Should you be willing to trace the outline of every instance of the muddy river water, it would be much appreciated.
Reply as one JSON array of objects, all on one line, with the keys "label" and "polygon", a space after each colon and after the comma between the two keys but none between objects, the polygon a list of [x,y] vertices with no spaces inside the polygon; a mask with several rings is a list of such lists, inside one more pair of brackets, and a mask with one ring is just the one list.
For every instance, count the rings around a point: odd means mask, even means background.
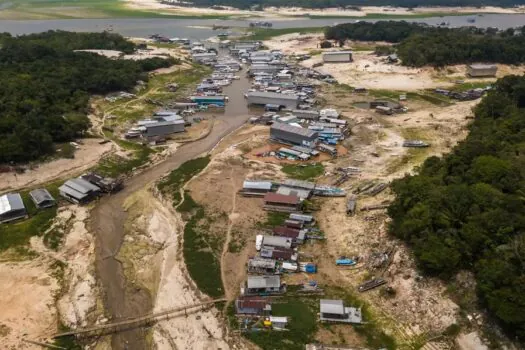
[{"label": "muddy river water", "polygon": [[[113,320],[142,315],[151,311],[153,304],[152,297],[149,292],[127,281],[124,275],[122,264],[116,257],[123,241],[125,234],[124,225],[126,221],[127,214],[123,207],[125,199],[130,195],[158,179],[179,166],[184,162],[210,151],[222,138],[244,124],[250,115],[242,92],[250,88],[250,83],[243,72],[239,72],[242,79],[235,81],[223,90],[229,97],[229,101],[223,113],[215,115],[216,121],[210,135],[201,140],[181,146],[175,153],[163,162],[145,171],[126,182],[123,190],[115,195],[104,197],[92,212],[91,229],[97,236],[97,248],[96,265],[99,281],[102,288],[106,310]],[[145,334],[141,329],[133,329],[113,335],[112,344],[112,349],[146,349]]]},{"label": "muddy river water", "polygon": [[[214,25],[219,25],[237,27],[248,27],[250,20],[193,19],[126,18],[118,19],[71,19],[49,20],[0,20],[0,32],[8,32],[15,35],[41,32],[49,30],[86,31],[100,31],[112,28],[112,30],[125,36],[142,37],[157,33],[171,37],[183,37],[201,40],[217,34],[210,28]],[[452,26],[462,26],[495,27],[503,29],[525,25],[525,14],[485,14],[477,16],[451,16],[420,18],[391,18],[387,20],[404,20],[414,22],[426,23],[430,25],[437,25],[443,22],[447,22]],[[327,19],[299,17],[295,19],[282,19],[272,21],[274,28],[324,27],[339,23],[352,22],[359,20],[355,18],[331,18]],[[365,19],[369,22],[374,22],[381,19]],[[466,21],[470,19],[475,20],[474,24]]]}]

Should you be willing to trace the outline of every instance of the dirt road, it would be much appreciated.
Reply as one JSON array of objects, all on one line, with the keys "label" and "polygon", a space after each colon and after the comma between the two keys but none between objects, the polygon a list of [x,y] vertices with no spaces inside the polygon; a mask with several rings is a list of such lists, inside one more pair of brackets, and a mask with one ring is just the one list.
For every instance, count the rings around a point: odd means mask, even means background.
[{"label": "dirt road", "polygon": [[[159,179],[168,172],[178,167],[184,162],[209,151],[225,136],[241,126],[249,118],[249,112],[242,94],[250,85],[248,79],[244,77],[244,72],[240,72],[241,79],[224,89],[230,100],[224,113],[216,115],[217,120],[211,133],[204,139],[181,146],[170,158],[129,180],[122,191],[114,195],[103,198],[93,210],[90,230],[95,233],[97,238],[96,255],[96,264],[98,280],[103,292],[106,313],[113,320],[136,316],[150,312],[153,306],[152,297],[148,291],[126,280],[121,263],[116,258],[125,235],[124,225],[128,214],[123,208],[123,203],[128,196],[141,189],[148,184]],[[143,349],[147,348],[145,333],[138,328],[113,335],[112,349]]]}]

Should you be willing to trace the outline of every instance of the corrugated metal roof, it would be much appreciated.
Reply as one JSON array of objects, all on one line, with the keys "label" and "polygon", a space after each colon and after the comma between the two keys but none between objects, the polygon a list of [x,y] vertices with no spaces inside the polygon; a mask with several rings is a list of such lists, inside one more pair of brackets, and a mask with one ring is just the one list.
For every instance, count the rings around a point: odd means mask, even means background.
[{"label": "corrugated metal roof", "polygon": [[243,183],[243,189],[248,189],[267,190],[271,190],[272,186],[272,182],[268,181],[259,181],[245,180]]},{"label": "corrugated metal roof", "polygon": [[253,259],[249,259],[248,264],[250,267],[258,268],[271,269],[275,268],[276,262],[276,260],[272,259],[252,258]]},{"label": "corrugated metal roof", "polygon": [[65,182],[63,185],[64,186],[71,188],[76,191],[83,194],[86,194],[93,191],[100,191],[99,187],[94,185],[83,179],[79,178],[74,178]]},{"label": "corrugated metal roof", "polygon": [[251,92],[247,93],[247,98],[254,97],[261,97],[268,98],[281,99],[298,101],[298,96],[294,94],[285,94],[270,92],[254,91],[256,92]]},{"label": "corrugated metal roof", "polygon": [[185,123],[184,120],[180,119],[176,119],[178,120],[164,121],[160,121],[153,124],[148,124],[144,126],[148,129],[151,128],[166,126],[183,124]]},{"label": "corrugated metal roof", "polygon": [[301,214],[291,213],[289,217],[290,219],[297,220],[304,222],[309,222],[313,221],[313,216],[309,215]]},{"label": "corrugated metal roof", "polygon": [[308,129],[292,126],[288,124],[276,122],[277,123],[273,123],[271,127],[271,131],[275,130],[293,133],[306,137],[311,138],[317,136],[317,132]]},{"label": "corrugated metal roof", "polygon": [[334,51],[324,52],[323,55],[328,55],[328,56],[332,55],[345,54],[352,54],[352,51],[347,50],[345,51]]},{"label": "corrugated metal roof", "polygon": [[248,276],[247,282],[247,286],[249,289],[270,288],[278,288],[281,286],[280,281],[280,277],[278,276]]},{"label": "corrugated metal roof", "polygon": [[263,239],[263,245],[266,246],[274,246],[279,247],[290,248],[292,244],[292,239],[287,237],[269,236],[265,235]]},{"label": "corrugated metal roof", "polygon": [[19,193],[9,193],[4,195],[0,196],[0,215],[10,212],[10,211],[21,210],[25,209],[25,207],[23,203],[23,201]]},{"label": "corrugated metal roof", "polygon": [[497,68],[497,66],[493,64],[471,64],[467,67],[474,69],[493,69]]},{"label": "corrugated metal roof", "polygon": [[290,228],[288,227],[278,226],[273,229],[274,234],[285,237],[290,238],[297,238],[299,235],[300,230],[298,229]]},{"label": "corrugated metal roof", "polygon": [[344,310],[344,305],[342,300],[337,300],[321,299],[320,302],[320,312],[323,313],[333,314],[344,315],[345,309]]},{"label": "corrugated metal roof", "polygon": [[275,323],[288,323],[288,318],[286,317],[280,316],[270,316],[269,318],[270,322]]},{"label": "corrugated metal roof", "polygon": [[29,193],[31,197],[33,200],[37,205],[46,201],[54,201],[54,199],[49,192],[45,189],[35,189]]},{"label": "corrugated metal roof", "polygon": [[311,182],[300,180],[290,179],[286,179],[283,183],[285,186],[292,187],[307,189],[311,190],[315,189],[316,184]]},{"label": "corrugated metal roof", "polygon": [[254,297],[247,296],[243,297],[239,297],[237,300],[237,307],[241,309],[247,308],[260,309],[264,309],[268,306],[270,307],[267,309],[271,309],[270,303],[272,302],[268,299],[259,297]]},{"label": "corrugated metal roof", "polygon": [[300,203],[300,198],[296,196],[289,195],[285,195],[274,193],[267,193],[264,198],[265,203],[266,202],[277,203],[288,204],[292,204],[296,205]]},{"label": "corrugated metal roof", "polygon": [[305,199],[309,198],[311,194],[311,190],[295,188],[287,186],[280,186],[277,191],[276,193],[278,194],[285,195],[297,196],[301,199]]},{"label": "corrugated metal roof", "polygon": [[82,200],[84,198],[88,196],[88,194],[86,193],[82,193],[76,190],[75,189],[64,184],[65,185],[63,185],[59,187],[59,191],[68,195],[69,196],[74,198],[78,200]]}]

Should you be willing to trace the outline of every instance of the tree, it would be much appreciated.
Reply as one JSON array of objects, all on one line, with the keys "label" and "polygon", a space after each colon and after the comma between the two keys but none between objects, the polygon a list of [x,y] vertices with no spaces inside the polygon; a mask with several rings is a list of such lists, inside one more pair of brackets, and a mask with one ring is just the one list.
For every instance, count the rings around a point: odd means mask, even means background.
[{"label": "tree", "polygon": [[332,48],[333,46],[331,42],[326,40],[322,42],[321,41],[320,47],[323,49]]}]

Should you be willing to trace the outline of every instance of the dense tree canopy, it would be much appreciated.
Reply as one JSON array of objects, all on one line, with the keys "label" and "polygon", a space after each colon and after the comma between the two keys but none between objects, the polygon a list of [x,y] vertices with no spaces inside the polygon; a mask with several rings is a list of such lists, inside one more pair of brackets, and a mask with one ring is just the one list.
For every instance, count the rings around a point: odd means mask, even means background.
[{"label": "dense tree canopy", "polygon": [[443,66],[453,64],[480,62],[489,62],[511,64],[525,63],[525,29],[518,30],[510,29],[499,33],[493,29],[484,29],[472,27],[454,28],[442,28],[402,21],[380,21],[375,23],[366,22],[348,23],[326,28],[325,33],[326,39],[339,41],[347,39],[365,41],[382,41],[397,43],[396,47],[398,54],[404,65],[420,67],[426,65]]},{"label": "dense tree canopy", "polygon": [[392,183],[396,198],[389,210],[392,221],[390,230],[392,234],[408,242],[412,247],[420,267],[428,273],[448,278],[463,268],[475,272],[481,297],[494,316],[509,330],[525,340],[525,205],[524,201],[525,187],[525,77],[509,76],[498,81],[492,90],[476,108],[474,121],[470,127],[470,133],[466,140],[458,145],[452,153],[442,158],[432,157],[425,161],[418,175],[408,176]]},{"label": "dense tree canopy", "polygon": [[123,60],[114,60],[90,53],[72,51],[79,49],[111,49],[132,52],[135,46],[118,35],[106,33],[51,32],[15,37],[5,34],[0,35],[1,46],[0,53],[0,91],[0,163],[29,161],[53,152],[55,142],[65,142],[82,135],[90,125],[87,116],[89,94],[103,94],[114,91],[131,89],[139,79],[147,79],[146,71],[171,65],[174,61],[155,58],[141,61]]},{"label": "dense tree canopy", "polygon": [[493,6],[508,7],[525,4],[525,0],[429,0],[422,1],[420,0],[331,0],[296,0],[291,3],[287,3],[280,0],[194,0],[190,2],[198,6],[232,6],[238,8],[249,8],[256,6],[260,8],[273,6],[277,7],[286,6],[294,6],[308,8],[323,8],[336,7],[359,6],[394,6],[411,8],[421,6],[449,6],[453,7],[460,6]]}]

